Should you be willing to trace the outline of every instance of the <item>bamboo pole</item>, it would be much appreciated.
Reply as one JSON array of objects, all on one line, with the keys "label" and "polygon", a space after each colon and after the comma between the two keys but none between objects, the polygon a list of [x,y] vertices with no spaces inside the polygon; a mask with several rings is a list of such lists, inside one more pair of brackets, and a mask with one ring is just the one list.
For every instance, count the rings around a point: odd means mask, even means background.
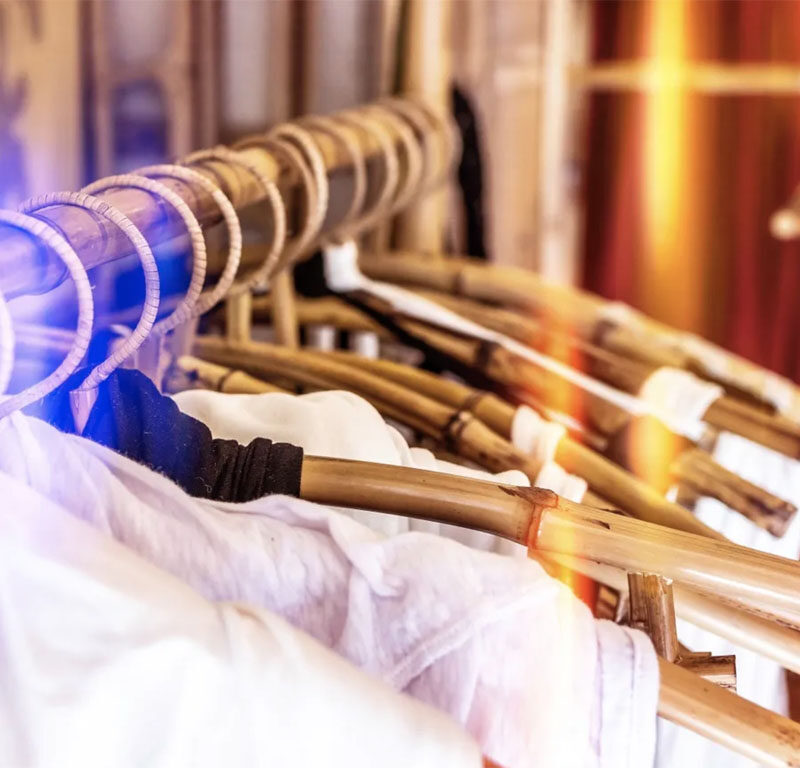
[{"label": "bamboo pole", "polygon": [[800,725],[782,716],[761,707],[719,686],[704,680],[691,672],[663,659],[658,659],[661,679],[658,709],[661,716],[766,766],[797,766],[800,753]]},{"label": "bamboo pole", "polygon": [[214,364],[189,355],[183,355],[176,362],[178,369],[203,385],[204,388],[226,393],[249,394],[278,393],[286,393],[284,389],[243,372]]},{"label": "bamboo pole", "polygon": [[[438,515],[438,519],[449,520],[462,526],[467,520],[475,527],[493,532],[500,532],[498,526],[502,526],[509,537],[520,539],[526,522],[529,518],[528,511],[519,509],[518,505],[514,503],[518,497],[512,493],[511,506],[507,504],[508,500],[504,499],[505,504],[497,504],[497,496],[488,492],[484,495],[478,494],[477,505],[472,506],[473,518],[463,514],[463,510],[457,515],[452,515],[448,509],[448,498],[451,492],[461,487],[457,482],[455,487],[446,489],[443,497],[432,496],[434,503],[439,500],[438,508],[433,514]],[[761,738],[754,744],[749,736],[743,739],[739,736],[734,743],[727,732],[718,728],[719,716],[712,711],[716,705],[695,701],[695,705],[702,709],[698,722],[691,722],[687,726],[708,737],[719,741],[736,749],[759,750],[768,750],[771,755],[779,755],[780,750],[768,739]],[[312,500],[321,500],[314,494],[320,494],[331,503],[343,503],[341,488],[335,502],[331,500],[331,489],[328,483],[320,481],[319,475],[309,480],[308,466],[320,468],[318,459],[306,459],[301,495]],[[683,678],[679,686],[671,682],[665,682],[662,674],[662,697],[667,703],[659,709],[661,714],[672,719],[682,717],[682,704],[676,704],[677,696],[686,692],[689,678]],[[409,498],[421,489],[428,499],[425,484],[419,485],[421,477],[412,478],[411,489],[402,482],[410,480],[407,476],[400,478],[399,486],[395,483],[394,490],[399,492],[400,499],[392,498],[388,500],[390,508],[399,514],[406,514],[409,510]],[[759,708],[753,709],[749,702],[743,706],[750,709],[745,716],[759,718],[762,735],[765,725],[774,733],[780,730],[786,735],[784,719]],[[773,635],[777,632],[789,632],[784,628],[776,626],[756,617],[728,609],[741,621],[748,625],[748,629],[752,629],[754,624],[760,629],[764,628]],[[726,670],[718,658],[709,670],[704,666],[705,658],[697,660],[696,670],[724,684]],[[696,680],[687,689],[694,689],[694,698],[703,700],[708,690]],[[361,506],[375,506],[366,499],[353,501],[349,492],[344,492],[349,502]],[[458,481],[452,476],[433,473],[437,481],[449,479]],[[507,506],[507,511],[511,511],[511,515],[504,515],[500,507]],[[360,465],[359,470],[365,467],[376,468],[382,465]],[[485,488],[477,490],[487,491],[495,486],[482,484]],[[698,594],[688,590],[683,591],[693,596]],[[743,705],[738,700],[734,702],[739,708]],[[334,462],[338,464],[352,464],[352,462]],[[699,594],[699,601],[708,599]],[[747,635],[750,640],[751,634],[748,630]],[[774,644],[770,643],[768,647],[772,648]],[[357,477],[364,477],[359,472]],[[392,468],[388,468],[390,475]]]},{"label": "bamboo pole", "polygon": [[304,462],[301,496],[309,500],[336,506],[367,508],[474,528],[499,535],[528,546],[531,551],[566,553],[628,570],[656,572],[748,610],[773,612],[794,625],[800,624],[800,563],[729,543],[670,529],[566,500],[549,491],[476,481],[420,470],[373,464],[308,457]]},{"label": "bamboo pole", "polygon": [[230,344],[220,339],[198,337],[194,347],[200,356],[224,365],[240,367],[257,375],[272,377],[291,378],[305,385],[329,388],[346,388],[366,398],[384,415],[406,424],[492,471],[499,472],[512,468],[521,470],[533,480],[541,468],[539,462],[519,451],[469,413],[450,407],[390,381],[336,362],[312,351],[294,351],[272,345],[258,343]]},{"label": "bamboo pole", "polygon": [[710,652],[698,653],[686,653],[682,652],[679,658],[679,666],[715,684],[735,693],[736,689],[736,663],[734,655],[726,655],[712,656]]},{"label": "bamboo pole", "polygon": [[[310,501],[338,506],[367,507],[395,514],[417,516],[492,532],[522,543],[538,544],[549,515],[558,515],[562,501],[555,494],[537,489],[515,489],[438,473],[359,462],[305,457],[300,496]],[[662,659],[659,663],[661,676],[659,714],[708,738],[770,765],[791,765],[800,748],[800,725],[760,707],[702,679],[696,675]],[[611,536],[612,515],[592,509],[594,520],[588,522]],[[675,549],[672,554],[694,574],[687,562],[688,550]],[[700,537],[686,537],[705,542]],[[573,510],[580,505],[569,505]]]},{"label": "bamboo pole", "polygon": [[[777,536],[782,536],[797,510],[794,506],[730,472],[711,460],[705,452],[697,449],[680,454],[672,468],[676,480],[690,484],[699,494],[715,497]],[[384,360],[367,360],[345,352],[328,353],[338,360],[385,377],[450,405],[468,409],[502,437],[510,439],[515,408],[491,393],[479,391],[453,381],[440,378],[415,368]],[[556,451],[555,460],[560,463],[564,457],[571,471],[587,480],[592,488],[615,504],[639,517],[636,511],[643,504],[654,504],[661,508],[674,506],[659,493],[603,457],[565,436]]]},{"label": "bamboo pole", "polygon": [[[591,426],[608,435],[619,433],[631,418],[619,408],[582,391],[536,365],[497,345],[490,345],[458,337],[415,321],[395,319],[399,326],[421,340],[461,363],[483,372],[496,381],[531,392],[541,401],[553,407],[564,401],[582,404]],[[650,462],[645,466],[636,467],[636,456],[622,455],[619,460],[629,468],[636,468],[636,475],[645,472],[652,484],[660,484],[674,472],[679,477],[690,472],[695,486],[704,494],[720,499],[774,534],[782,535],[797,510],[793,505],[726,470],[711,459],[693,451],[679,461],[682,449],[691,444],[674,436],[669,452],[665,451],[662,457],[663,467]],[[667,434],[654,420],[644,426]],[[608,493],[597,488],[604,496]]]},{"label": "bamboo pole", "polygon": [[[37,243],[27,235],[6,227],[0,233],[0,290],[7,299],[27,293],[41,293],[58,285],[65,279],[64,269],[55,255],[41,252]],[[130,245],[121,231],[90,213],[70,206],[53,206],[40,214],[56,227],[76,250],[85,266],[90,268],[131,255]],[[181,218],[146,192],[130,189],[104,191],[101,198],[125,213],[154,247],[172,241],[181,248],[188,242]],[[242,168],[214,160],[202,164],[222,185],[238,210],[263,202],[264,191],[259,181]],[[278,183],[286,200],[290,197],[285,192],[299,187],[298,171],[282,158],[276,159],[261,147],[249,147],[241,153],[270,179]],[[220,222],[220,213],[210,194],[178,180],[167,179],[163,182],[183,198],[205,228]],[[329,174],[348,167],[352,161],[338,141],[324,132],[310,127],[310,131],[323,156]],[[358,132],[357,139],[369,163],[379,162],[381,148],[376,138],[366,132]],[[243,253],[242,270],[254,267],[263,254],[258,248]],[[398,145],[401,137],[395,128],[387,124],[386,130]],[[223,266],[212,259],[209,264],[209,275],[215,275]],[[339,221],[325,222],[322,235],[335,229]]]},{"label": "bamboo pole", "polygon": [[754,523],[777,537],[783,536],[797,511],[796,507],[752,483],[727,470],[713,460],[709,454],[699,449],[693,449],[680,454],[673,463],[671,469],[676,480],[683,485],[688,486],[700,496],[709,496],[717,499],[730,508],[738,511]]},{"label": "bamboo pole", "polygon": [[[794,505],[741,478],[713,461],[704,450],[693,449],[678,456],[671,468],[676,480],[688,484],[700,495],[712,496],[741,513],[776,536],[782,536],[796,512]],[[383,360],[369,360],[342,352],[328,353],[338,360],[390,379],[452,406],[468,409],[501,436],[510,439],[515,408],[498,397],[399,363]],[[566,437],[561,442],[569,441],[570,445],[559,446],[554,458],[560,463],[564,458],[571,471],[585,478],[589,484],[613,503],[629,511],[634,509],[630,495],[644,489],[641,481],[604,458]],[[659,493],[647,493],[645,501],[661,505],[670,505]],[[643,500],[637,494],[634,504],[639,505]]]}]

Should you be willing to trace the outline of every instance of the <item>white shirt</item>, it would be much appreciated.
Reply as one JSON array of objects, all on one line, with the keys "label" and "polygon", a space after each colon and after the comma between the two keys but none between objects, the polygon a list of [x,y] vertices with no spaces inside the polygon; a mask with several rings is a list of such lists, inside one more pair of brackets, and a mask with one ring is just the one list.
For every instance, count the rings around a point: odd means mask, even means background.
[{"label": "white shirt", "polygon": [[0,765],[10,768],[216,768],[298,766],[476,768],[482,764],[478,747],[451,719],[365,675],[275,615],[251,605],[208,601],[188,586],[71,515],[21,481],[0,472]]},{"label": "white shirt", "polygon": [[642,766],[652,762],[658,680],[656,659],[649,641],[642,633],[593,619],[585,606],[533,562],[476,551],[444,538],[413,532],[385,537],[330,509],[286,497],[270,497],[238,506],[190,498],[168,479],[85,439],[64,435],[38,420],[19,417],[0,422],[0,470],[23,480],[65,508],[189,584],[208,599],[250,602],[280,615],[371,674],[447,712],[477,739],[483,752],[505,766]]}]

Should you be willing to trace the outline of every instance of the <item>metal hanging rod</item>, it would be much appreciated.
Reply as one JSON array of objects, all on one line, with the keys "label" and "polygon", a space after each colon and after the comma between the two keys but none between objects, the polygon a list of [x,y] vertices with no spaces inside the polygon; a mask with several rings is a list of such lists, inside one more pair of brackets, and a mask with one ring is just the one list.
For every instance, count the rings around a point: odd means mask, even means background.
[{"label": "metal hanging rod", "polygon": [[[8,300],[21,295],[43,293],[54,288],[66,279],[66,271],[57,256],[45,250],[25,232],[4,226],[0,231],[0,291]],[[57,228],[76,250],[84,266],[91,268],[132,255],[131,245],[117,228],[91,213],[74,207],[57,205],[36,214]],[[183,223],[176,213],[146,192],[126,188],[110,190],[99,196],[124,213],[144,235],[153,248],[173,241],[177,247],[188,241]],[[210,159],[202,164],[213,174],[238,211],[263,201],[265,192],[257,179],[240,166]],[[287,163],[259,147],[248,147],[238,152],[278,185],[285,202],[289,219],[293,220],[297,211],[294,191],[300,187],[299,173]],[[162,183],[170,187],[185,200],[203,227],[213,226],[221,220],[219,209],[207,192],[175,179],[161,179]],[[304,128],[311,133],[322,154],[329,176],[352,167],[352,160],[330,134],[304,124]],[[353,131],[370,169],[380,162],[381,148],[378,140],[366,129]],[[446,142],[451,138],[443,134],[451,128],[447,118],[432,123],[427,137]],[[383,127],[396,146],[402,149],[400,133],[388,119]],[[323,234],[332,230],[347,211],[342,210],[336,215],[328,215],[322,229]],[[242,269],[255,265],[260,257],[251,249],[242,258]],[[349,125],[359,112],[358,108],[348,111]],[[368,199],[375,196],[375,189],[368,190]],[[330,208],[328,214],[337,213]]]}]

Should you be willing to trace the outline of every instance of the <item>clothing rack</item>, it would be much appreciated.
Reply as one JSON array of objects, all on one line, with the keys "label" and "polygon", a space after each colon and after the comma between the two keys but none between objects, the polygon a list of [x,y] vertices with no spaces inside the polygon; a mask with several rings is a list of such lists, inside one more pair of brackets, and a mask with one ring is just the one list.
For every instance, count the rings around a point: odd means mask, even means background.
[{"label": "clothing rack", "polygon": [[[564,553],[564,548],[586,559],[643,572],[655,568],[666,575],[759,613],[770,613],[790,621],[800,615],[800,601],[797,597],[800,572],[795,563],[753,552],[728,543],[652,525],[560,497],[553,492],[460,479],[422,470],[309,456],[304,459],[299,496],[320,503],[403,514],[486,530],[545,553]],[[800,731],[783,718],[755,707],[722,689],[708,691],[699,677],[662,661],[662,713],[706,735],[774,765],[786,765],[800,742]],[[26,235],[5,230],[0,235],[0,290],[7,298],[50,290],[65,278],[64,269]],[[67,236],[85,267],[95,267],[127,256],[131,250],[123,236],[88,212],[57,204],[38,214]],[[182,220],[162,208],[148,192],[122,189],[103,193],[101,198],[127,215],[152,245],[181,246],[186,237]],[[204,170],[215,177],[239,212],[264,200],[263,186],[244,169],[215,158],[204,162]],[[258,146],[247,146],[240,154],[286,193],[288,221],[298,220],[299,207],[292,194],[303,182],[291,169]],[[206,229],[221,220],[215,200],[187,183],[168,179],[163,181],[184,199]],[[352,167],[335,140],[310,128],[324,159],[325,173],[331,177]],[[452,160],[448,123],[442,118],[432,130],[443,151],[419,181],[439,178]],[[386,149],[366,134],[358,139],[371,173]],[[406,166],[411,165],[403,134],[386,126],[400,165],[405,150]],[[331,211],[325,206],[325,221],[315,237],[320,240],[334,234],[342,219],[326,215]],[[220,363],[232,362],[225,358],[237,345],[229,339],[219,340]],[[477,420],[471,429],[481,440],[494,438]],[[311,358],[301,361],[306,369],[337,365]],[[215,340],[206,338],[195,346],[213,356]],[[257,360],[259,347],[241,343],[240,351]],[[279,363],[288,365],[293,352],[272,350]],[[448,418],[453,412],[434,402],[427,407]],[[256,265],[259,255],[254,248],[242,264]],[[368,190],[367,199],[380,198],[382,184]],[[401,185],[406,203],[414,198],[405,184]],[[261,357],[266,360],[269,350],[261,348]]]},{"label": "clothing rack", "polygon": [[[53,289],[67,278],[64,267],[54,254],[46,252],[27,234],[4,227],[0,234],[0,291],[8,300],[23,294],[38,294]],[[69,206],[54,206],[37,215],[54,225],[73,246],[87,270],[133,254],[130,244],[118,228],[82,210]],[[162,206],[153,196],[145,192],[127,188],[106,191],[100,196],[127,216],[154,247],[170,244],[175,247],[185,247],[188,243],[185,227],[175,211]],[[249,146],[240,150],[242,157],[278,185],[286,204],[287,220],[294,221],[298,210],[293,190],[299,189],[301,181],[298,173],[285,159],[257,146]],[[239,212],[266,199],[260,181],[241,166],[210,159],[202,165],[218,181]],[[221,222],[221,215],[211,195],[203,190],[175,179],[163,179],[163,183],[184,199],[204,229]],[[327,133],[311,125],[303,127],[311,133],[323,156],[329,176],[352,169],[352,162],[340,144]],[[380,160],[382,149],[378,140],[368,131],[353,132],[371,172]],[[431,131],[442,147],[452,146],[451,128],[446,118],[438,118],[432,122]],[[383,126],[402,153],[402,137],[397,128],[388,120]],[[246,269],[258,263],[258,255],[251,250],[243,253],[242,268]],[[322,236],[335,229],[342,218],[327,216],[321,232]],[[209,274],[221,271],[221,266],[210,260]],[[452,151],[441,154],[447,164],[452,160]],[[368,204],[375,196],[375,189],[367,191]]]}]

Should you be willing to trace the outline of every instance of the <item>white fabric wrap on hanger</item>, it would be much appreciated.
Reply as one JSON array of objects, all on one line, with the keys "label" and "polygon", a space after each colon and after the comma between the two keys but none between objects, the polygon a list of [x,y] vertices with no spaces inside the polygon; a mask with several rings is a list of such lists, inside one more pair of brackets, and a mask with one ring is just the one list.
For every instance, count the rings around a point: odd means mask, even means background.
[{"label": "white fabric wrap on hanger", "polygon": [[517,408],[512,421],[511,430],[511,441],[514,446],[525,453],[543,462],[552,461],[554,457],[559,442],[566,434],[566,429],[561,425],[545,420],[534,410],[528,406],[522,405]]},{"label": "white fabric wrap on hanger", "polygon": [[580,503],[583,499],[588,488],[586,480],[565,470],[557,463],[551,461],[545,463],[535,479],[534,483],[536,487],[548,489],[569,500]]},{"label": "white fabric wrap on hanger", "polygon": [[722,387],[705,381],[685,370],[671,367],[661,367],[651,374],[644,383],[639,392],[639,397],[658,411],[668,415],[668,424],[677,426],[676,431],[694,440],[700,440],[705,429],[702,420],[710,405],[725,393]]},{"label": "white fabric wrap on hanger", "polygon": [[[662,345],[670,346],[683,352],[693,358],[712,376],[720,380],[745,389],[769,402],[782,414],[800,424],[800,392],[795,384],[789,379],[769,371],[694,334],[675,331],[669,334],[665,329],[655,341]],[[649,338],[654,338],[653,330],[648,324],[646,316],[622,302],[610,302],[601,309],[601,317],[620,326],[636,331]]]},{"label": "white fabric wrap on hanger", "polygon": [[680,334],[680,349],[698,360],[709,373],[719,379],[745,388],[762,397],[781,413],[795,421],[800,423],[800,396],[796,385],[788,379],[751,363],[745,359],[729,352],[693,334]]},{"label": "white fabric wrap on hanger", "polygon": [[588,487],[584,479],[569,473],[553,460],[559,442],[566,434],[566,429],[561,425],[545,420],[534,410],[528,406],[520,405],[515,412],[511,428],[511,442],[518,449],[542,462],[542,467],[534,481],[535,486],[549,489],[569,500],[578,502],[582,501]]},{"label": "white fabric wrap on hanger", "polygon": [[633,395],[623,392],[578,371],[513,339],[468,320],[437,304],[400,287],[366,278],[359,269],[357,245],[351,240],[339,245],[326,247],[323,252],[326,283],[335,292],[363,291],[389,303],[392,307],[405,315],[472,338],[493,343],[522,358],[570,382],[586,392],[614,405],[634,416],[650,415],[661,420],[672,430],[693,440],[705,430],[702,422],[690,423],[688,419],[674,419],[670,413],[665,412]]}]

